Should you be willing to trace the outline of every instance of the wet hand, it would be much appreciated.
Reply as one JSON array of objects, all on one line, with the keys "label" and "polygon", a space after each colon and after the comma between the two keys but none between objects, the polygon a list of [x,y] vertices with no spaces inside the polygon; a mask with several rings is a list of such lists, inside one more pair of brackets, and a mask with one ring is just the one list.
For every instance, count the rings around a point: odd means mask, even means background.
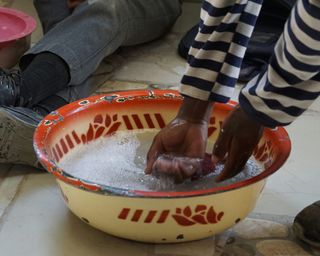
[{"label": "wet hand", "polygon": [[232,177],[241,172],[259,141],[262,135],[264,127],[244,112],[239,105],[227,117],[224,122],[218,138],[213,149],[213,163],[223,162],[225,165],[220,175],[216,179],[216,181],[222,181]]},{"label": "wet hand", "polygon": [[184,120],[178,119],[174,119],[171,123],[158,133],[154,139],[147,155],[147,166],[145,172],[147,174],[151,174],[153,170],[159,174],[160,173],[174,178],[176,182],[180,182],[190,177],[198,171],[199,171],[200,167],[198,159],[200,159],[204,157],[206,145],[208,127],[206,122],[202,123],[190,123]]},{"label": "wet hand", "polygon": [[182,157],[170,155],[160,155],[153,164],[152,169],[152,173],[155,177],[159,177],[163,176],[172,178],[175,183],[181,183],[185,180],[200,175],[202,170],[202,158],[196,158]]},{"label": "wet hand", "polygon": [[[204,158],[207,140],[208,120],[211,114],[212,108],[212,103],[190,98],[185,98],[183,103],[176,118],[172,120],[169,124],[158,133],[155,137],[147,155],[147,165],[145,171],[146,174],[151,174],[154,169],[156,173],[173,177],[176,182],[181,182],[186,179],[191,177],[196,173],[201,170],[201,165],[198,160]],[[165,156],[158,157],[163,154]]]}]

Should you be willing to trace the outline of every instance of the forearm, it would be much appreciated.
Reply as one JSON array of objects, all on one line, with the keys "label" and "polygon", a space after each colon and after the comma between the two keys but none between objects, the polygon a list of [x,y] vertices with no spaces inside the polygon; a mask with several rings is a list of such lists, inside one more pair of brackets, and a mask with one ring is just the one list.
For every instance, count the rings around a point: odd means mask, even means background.
[{"label": "forearm", "polygon": [[245,53],[246,48],[256,22],[257,17],[260,11],[262,1],[251,1],[249,0],[244,3],[240,4],[235,0],[225,1],[215,0],[208,0],[203,3],[201,14],[201,19],[199,31],[192,46],[189,51],[187,68],[181,82],[181,93],[194,98],[225,103],[229,100],[233,93],[233,89],[238,78],[241,64]]},{"label": "forearm", "polygon": [[291,123],[307,109],[318,96],[320,91],[320,8],[305,0],[299,0],[293,9],[284,31],[275,48],[274,53],[265,72],[253,79],[242,91],[240,95],[239,101],[243,109],[261,123],[266,126],[271,127],[286,125]]},{"label": "forearm", "polygon": [[213,106],[213,102],[200,100],[195,98],[185,97],[177,115],[177,118],[180,119],[187,121],[191,123],[201,123],[208,122],[210,118]]}]

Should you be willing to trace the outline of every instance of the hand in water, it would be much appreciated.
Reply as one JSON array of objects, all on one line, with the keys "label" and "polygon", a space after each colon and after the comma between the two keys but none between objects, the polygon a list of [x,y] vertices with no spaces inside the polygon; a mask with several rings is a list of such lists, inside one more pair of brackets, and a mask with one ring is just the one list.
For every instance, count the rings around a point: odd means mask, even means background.
[{"label": "hand in water", "polygon": [[152,169],[152,174],[159,178],[164,177],[168,177],[173,179],[175,183],[180,183],[189,178],[194,179],[201,176],[202,166],[203,159],[197,158],[181,157],[169,155],[160,155],[155,162]]},{"label": "hand in water", "polygon": [[225,166],[221,173],[216,179],[216,181],[222,181],[232,177],[240,173],[251,155],[255,147],[258,143],[262,135],[264,127],[250,117],[238,106],[228,115],[224,122],[218,138],[213,149],[213,163],[225,162]]},{"label": "hand in water", "polygon": [[179,111],[177,117],[173,120],[163,129],[156,135],[147,155],[147,164],[145,172],[147,174],[151,174],[153,170],[159,175],[163,174],[164,175],[173,177],[176,182],[181,182],[186,179],[191,177],[198,172],[201,171],[201,165],[199,160],[204,158],[206,146],[208,125],[208,120],[211,114],[212,108],[212,104],[208,102],[203,101],[190,98],[185,98]]},{"label": "hand in water", "polygon": [[146,174],[150,174],[154,171],[157,176],[163,175],[173,177],[175,182],[179,183],[188,178],[189,178],[201,170],[201,164],[200,160],[204,157],[206,145],[207,133],[207,123],[190,123],[184,120],[178,119],[174,119],[170,124],[163,129],[156,135],[147,155],[147,166],[145,172]]}]

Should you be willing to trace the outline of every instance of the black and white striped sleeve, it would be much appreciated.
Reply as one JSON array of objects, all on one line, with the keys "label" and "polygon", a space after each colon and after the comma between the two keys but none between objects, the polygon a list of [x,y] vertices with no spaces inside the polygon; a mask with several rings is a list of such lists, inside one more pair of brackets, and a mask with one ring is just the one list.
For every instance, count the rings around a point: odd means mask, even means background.
[{"label": "black and white striped sleeve", "polygon": [[266,70],[249,82],[240,94],[239,101],[243,109],[266,126],[271,127],[287,125],[292,122],[307,109],[318,96],[320,91],[320,0],[298,0],[286,24],[282,35],[276,44],[273,55]]},{"label": "black and white striped sleeve", "polygon": [[[277,43],[269,63],[263,72],[252,79],[240,93],[239,101],[243,109],[266,126],[271,127],[286,125],[290,124],[310,106],[320,93],[320,0],[298,0],[285,26],[284,31]],[[260,11],[262,0],[207,0],[203,2],[199,31],[189,52],[187,67],[181,82],[181,94],[199,99],[226,103],[232,95],[239,73],[241,64],[258,15]]]},{"label": "black and white striped sleeve", "polygon": [[234,87],[238,78],[242,61],[250,38],[260,11],[261,5],[263,0],[207,0],[203,2],[201,13],[201,19],[198,33],[192,46],[189,51],[188,60],[186,71],[181,81],[181,85],[180,92],[185,95],[200,99],[221,102],[227,102],[233,94]]}]

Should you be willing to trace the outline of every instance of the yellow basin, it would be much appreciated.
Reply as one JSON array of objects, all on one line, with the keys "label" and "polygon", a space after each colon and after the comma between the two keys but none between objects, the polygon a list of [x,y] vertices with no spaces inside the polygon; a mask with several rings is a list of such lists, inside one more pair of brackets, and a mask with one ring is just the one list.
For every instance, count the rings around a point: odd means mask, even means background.
[{"label": "yellow basin", "polygon": [[[262,164],[263,170],[259,175],[230,185],[203,190],[198,190],[183,192],[162,192],[130,190],[111,187],[80,179],[68,174],[58,167],[58,163],[71,151],[103,136],[107,138],[111,134],[124,130],[161,129],[174,118],[183,98],[176,91],[166,90],[143,90],[123,92],[94,96],[69,104],[46,116],[39,125],[34,136],[34,146],[39,159],[48,172],[55,176],[65,202],[71,211],[85,222],[94,227],[112,235],[133,240],[154,243],[166,243],[190,241],[205,238],[226,230],[244,218],[253,210],[266,182],[266,178],[280,168],[289,156],[291,146],[289,137],[283,127],[272,130],[266,129],[262,138],[254,153],[255,159]],[[210,141],[215,141],[219,131],[221,123],[230,110],[236,105],[232,101],[227,104],[216,104],[213,112],[208,131]]]}]

